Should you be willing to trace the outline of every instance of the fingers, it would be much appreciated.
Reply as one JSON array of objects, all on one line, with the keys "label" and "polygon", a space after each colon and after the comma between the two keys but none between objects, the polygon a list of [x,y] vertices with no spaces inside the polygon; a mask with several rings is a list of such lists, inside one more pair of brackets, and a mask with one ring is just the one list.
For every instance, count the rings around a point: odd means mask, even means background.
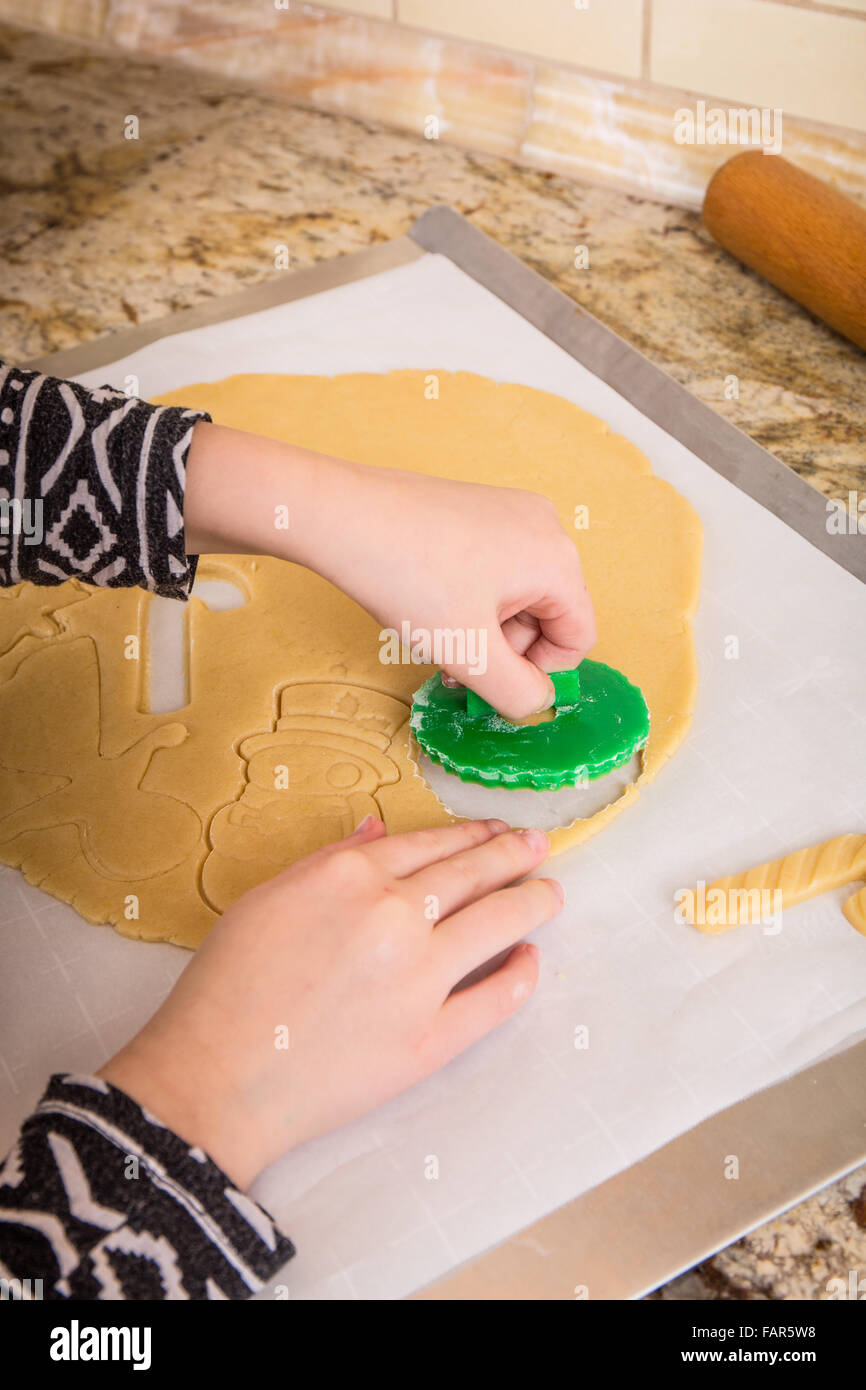
[{"label": "fingers", "polygon": [[[387,832],[383,822],[380,818],[371,814],[367,814],[346,839],[356,845],[370,843],[378,839],[387,838]],[[337,847],[346,841],[337,841]]]},{"label": "fingers", "polygon": [[[327,845],[314,852],[309,859],[329,857],[350,846],[367,848],[371,861],[392,878],[409,878],[424,869],[479,846],[510,829],[506,822],[498,819],[466,821],[455,825],[425,829],[389,836],[382,821],[370,814],[345,838]],[[422,897],[420,890],[413,893],[413,898]],[[438,920],[439,910],[428,920]]]},{"label": "fingers", "polygon": [[[333,856],[349,846],[364,847],[378,840],[387,838],[387,832],[382,820],[372,814],[364,817],[355,830],[343,838],[320,847],[307,856],[305,862],[318,861]],[[291,865],[275,877],[275,881],[279,881],[295,867]]]},{"label": "fingers", "polygon": [[[545,673],[574,669],[591,650],[597,639],[596,618],[583,578],[571,591],[569,600],[550,594],[504,621],[500,629],[490,628],[486,671],[483,675],[471,674],[470,687],[507,718],[519,719],[548,708],[553,704],[553,688]],[[460,681],[443,673],[443,684],[459,689]]]},{"label": "fingers", "polygon": [[528,943],[520,943],[510,954],[505,962],[494,972],[483,980],[450,996],[441,1008],[438,1023],[430,1042],[434,1055],[431,1059],[433,1068],[441,1066],[512,1016],[529,998],[537,986],[539,953],[538,948]]},{"label": "fingers", "polygon": [[540,632],[538,621],[524,612],[520,612],[502,622],[502,632],[509,644],[518,655],[524,656],[538,639]]},{"label": "fingers", "polygon": [[562,581],[541,599],[527,605],[527,612],[539,622],[540,634],[537,639],[526,651],[526,657],[546,670],[570,669],[577,665],[592,648],[597,640],[597,627],[593,605],[579,566],[575,574],[562,577]]},{"label": "fingers", "polygon": [[444,988],[449,990],[470,972],[491,959],[558,914],[564,901],[563,889],[555,879],[536,878],[494,893],[447,918],[434,933],[432,947],[443,970]]},{"label": "fingers", "polygon": [[453,855],[414,874],[406,883],[406,890],[414,901],[427,904],[432,896],[436,906],[436,920],[441,920],[492,892],[514,882],[540,864],[549,854],[549,841],[543,832],[537,830],[511,831],[493,836],[482,844]]},{"label": "fingers", "polygon": [[371,855],[384,869],[396,878],[406,878],[425,868],[484,843],[509,829],[506,822],[494,819],[469,821],[450,826],[418,830],[388,837],[372,848]]},{"label": "fingers", "polygon": [[485,673],[470,676],[472,688],[506,718],[519,719],[551,707],[554,700],[553,686],[548,676],[537,665],[516,650],[496,620],[487,626],[488,644]]},{"label": "fingers", "polygon": [[372,814],[367,814],[350,834],[339,840],[329,843],[314,852],[314,856],[328,856],[350,846],[355,847],[363,847],[373,844],[376,840],[387,840],[387,831],[382,819]]}]

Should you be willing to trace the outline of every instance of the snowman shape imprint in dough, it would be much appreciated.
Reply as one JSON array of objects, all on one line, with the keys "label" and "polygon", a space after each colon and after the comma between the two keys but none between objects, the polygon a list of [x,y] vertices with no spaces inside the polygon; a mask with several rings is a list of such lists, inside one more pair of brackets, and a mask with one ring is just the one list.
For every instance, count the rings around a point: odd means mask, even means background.
[{"label": "snowman shape imprint in dough", "polygon": [[407,703],[373,689],[340,682],[303,682],[285,686],[279,694],[279,716],[274,731],[243,739],[238,750],[247,763],[247,782],[239,799],[216,812],[208,830],[211,850],[202,869],[202,895],[220,913],[244,892],[309,853],[350,833],[369,814],[383,816],[374,794],[380,787],[398,782],[400,770],[387,753],[394,736],[410,715]]}]

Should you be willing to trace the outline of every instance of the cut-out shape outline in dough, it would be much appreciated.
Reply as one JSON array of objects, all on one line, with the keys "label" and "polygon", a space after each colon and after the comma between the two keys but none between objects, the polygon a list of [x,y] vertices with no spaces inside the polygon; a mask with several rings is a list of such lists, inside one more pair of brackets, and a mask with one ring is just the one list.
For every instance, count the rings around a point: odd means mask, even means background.
[{"label": "cut-out shape outline in dough", "polygon": [[29,583],[22,583],[10,589],[0,589],[0,627],[6,629],[10,619],[14,625],[5,638],[0,635],[0,683],[12,676],[22,660],[46,642],[57,640],[69,632],[69,617],[64,610],[87,599],[91,592],[77,579],[47,590]]},{"label": "cut-out shape outline in dough", "polygon": [[[242,738],[237,748],[246,765],[246,782],[238,798],[217,810],[208,827],[209,853],[202,870],[200,887],[203,898],[215,911],[223,911],[246,888],[274,875],[295,859],[353,831],[369,813],[388,822],[376,792],[399,781],[400,769],[390,755],[391,743],[409,718],[409,704],[388,692],[346,680],[288,681],[276,694],[277,716],[271,731]],[[303,842],[302,854],[289,853],[290,845]]]},{"label": "cut-out shape outline in dough", "polygon": [[[0,718],[7,694],[14,708],[16,682],[32,678],[33,692],[27,713],[34,724],[7,730],[14,766],[4,759],[2,769],[7,773],[51,777],[55,784],[0,817],[0,844],[5,844],[24,834],[69,825],[76,827],[82,853],[92,868],[103,877],[120,881],[145,879],[165,872],[182,862],[200,840],[202,824],[194,809],[181,799],[142,788],[141,784],[156,750],[179,745],[188,736],[186,726],[177,722],[161,724],[110,758],[102,750],[101,698],[98,649],[92,638],[80,637],[54,645],[43,646],[27,656],[10,679],[0,687]],[[116,805],[117,779],[127,769],[128,784],[121,815],[106,816],[106,806]],[[71,686],[84,718],[66,720],[63,696]],[[56,734],[47,760],[41,741]],[[156,809],[158,846],[152,843],[155,818],[147,813]]]}]

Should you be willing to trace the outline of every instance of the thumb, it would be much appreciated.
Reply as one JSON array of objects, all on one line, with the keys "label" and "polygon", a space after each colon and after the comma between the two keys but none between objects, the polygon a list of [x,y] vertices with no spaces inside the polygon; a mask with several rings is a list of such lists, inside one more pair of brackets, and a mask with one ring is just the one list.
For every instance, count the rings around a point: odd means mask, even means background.
[{"label": "thumb", "polygon": [[344,837],[343,841],[336,842],[337,844],[344,843],[348,840],[367,840],[379,838],[385,833],[385,826],[381,819],[369,812],[348,836]]},{"label": "thumb", "polygon": [[485,673],[471,676],[470,687],[506,718],[519,719],[552,707],[556,698],[551,678],[528,658],[516,652],[497,623],[490,631],[490,642]]}]

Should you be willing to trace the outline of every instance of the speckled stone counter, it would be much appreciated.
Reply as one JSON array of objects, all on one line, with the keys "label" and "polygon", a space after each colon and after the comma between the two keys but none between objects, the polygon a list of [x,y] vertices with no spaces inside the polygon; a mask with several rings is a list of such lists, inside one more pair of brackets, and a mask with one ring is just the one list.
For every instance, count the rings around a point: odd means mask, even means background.
[{"label": "speckled stone counter", "polygon": [[[646,354],[701,399],[743,429],[830,497],[866,492],[866,357],[715,247],[695,214],[340,117],[287,106],[278,97],[50,37],[0,29],[0,248],[0,354],[21,361],[158,317],[274,276],[277,247],[286,246],[294,269],[400,235],[428,205],[449,203]],[[654,1294],[653,1298],[828,1299],[828,1280],[866,1275],[866,1175],[863,1168]],[[574,269],[577,246],[588,248],[588,268]],[[129,116],[138,118],[138,139],[123,138]]]}]

